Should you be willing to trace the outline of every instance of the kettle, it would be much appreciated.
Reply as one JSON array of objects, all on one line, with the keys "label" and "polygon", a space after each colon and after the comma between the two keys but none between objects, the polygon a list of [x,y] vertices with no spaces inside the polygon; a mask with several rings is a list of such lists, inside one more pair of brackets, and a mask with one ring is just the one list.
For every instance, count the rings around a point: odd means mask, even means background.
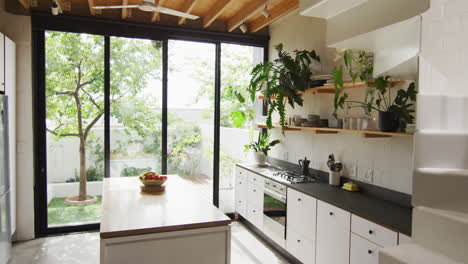
[{"label": "kettle", "polygon": [[307,160],[306,156],[303,160],[299,160],[298,163],[301,167],[303,176],[304,175],[309,175],[309,168],[310,160]]}]

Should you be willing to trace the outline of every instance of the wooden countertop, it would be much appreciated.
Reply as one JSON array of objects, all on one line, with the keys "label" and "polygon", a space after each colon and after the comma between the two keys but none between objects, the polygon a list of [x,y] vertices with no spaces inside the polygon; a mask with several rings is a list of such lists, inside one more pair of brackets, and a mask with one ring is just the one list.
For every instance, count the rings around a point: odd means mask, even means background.
[{"label": "wooden countertop", "polygon": [[168,175],[165,192],[157,195],[141,193],[140,188],[141,184],[138,177],[127,177],[105,178],[103,184],[102,217],[100,228],[100,238],[110,238],[182,230],[228,225],[231,221],[224,213],[213,205],[212,202],[201,196],[191,183],[184,180],[179,176],[175,175]]}]

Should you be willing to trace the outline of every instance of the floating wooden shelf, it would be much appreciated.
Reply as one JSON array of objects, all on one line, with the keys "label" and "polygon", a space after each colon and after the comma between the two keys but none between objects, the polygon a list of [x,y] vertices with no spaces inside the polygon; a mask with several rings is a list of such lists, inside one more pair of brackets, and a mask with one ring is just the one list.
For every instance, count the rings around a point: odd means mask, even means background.
[{"label": "floating wooden shelf", "polygon": [[[415,135],[407,133],[385,132],[368,130],[364,130],[342,129],[332,128],[310,127],[290,126],[286,126],[285,129],[287,131],[295,131],[306,130],[313,131],[317,134],[336,134],[340,132],[356,133],[360,133],[365,138],[375,138],[394,137],[392,136],[401,137],[412,137]],[[258,128],[267,128],[267,126],[262,124],[257,124]],[[278,126],[274,126],[274,128],[281,128]]]},{"label": "floating wooden shelf", "polygon": [[[317,87],[310,88],[304,93],[312,92],[313,94],[318,93],[329,93],[334,94],[335,92],[335,88],[334,84],[328,84],[330,85],[326,85]],[[365,82],[347,82],[343,84],[345,89],[359,88],[363,88],[368,87],[367,83]],[[389,80],[388,83],[389,83],[389,87],[393,87],[397,84],[403,83],[407,81],[404,80]],[[264,99],[264,95],[262,95],[257,98],[261,99]],[[272,100],[275,97],[271,97]]]}]

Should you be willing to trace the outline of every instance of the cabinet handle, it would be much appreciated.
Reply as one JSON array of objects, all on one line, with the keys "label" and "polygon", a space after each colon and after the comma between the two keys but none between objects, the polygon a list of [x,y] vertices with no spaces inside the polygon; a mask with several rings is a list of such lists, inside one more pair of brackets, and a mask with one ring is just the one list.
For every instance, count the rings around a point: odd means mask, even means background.
[{"label": "cabinet handle", "polygon": [[255,181],[256,181],[255,177],[254,180]]},{"label": "cabinet handle", "polygon": [[368,254],[372,254],[374,252],[372,250],[368,250]]},{"label": "cabinet handle", "polygon": [[256,192],[256,190],[253,190],[253,192]]},{"label": "cabinet handle", "polygon": [[330,212],[329,215],[332,216],[335,214],[332,212]]},{"label": "cabinet handle", "polygon": [[285,189],[281,188],[279,189],[282,191]]},{"label": "cabinet handle", "polygon": [[273,187],[276,187],[276,185],[273,185]]},{"label": "cabinet handle", "polygon": [[374,232],[375,231],[369,230],[369,234],[371,234],[371,236]]},{"label": "cabinet handle", "polygon": [[301,201],[301,198],[298,198],[298,201]]},{"label": "cabinet handle", "polygon": [[253,210],[254,213],[257,211]]},{"label": "cabinet handle", "polygon": [[298,243],[302,242],[300,241],[302,240],[297,240]]}]

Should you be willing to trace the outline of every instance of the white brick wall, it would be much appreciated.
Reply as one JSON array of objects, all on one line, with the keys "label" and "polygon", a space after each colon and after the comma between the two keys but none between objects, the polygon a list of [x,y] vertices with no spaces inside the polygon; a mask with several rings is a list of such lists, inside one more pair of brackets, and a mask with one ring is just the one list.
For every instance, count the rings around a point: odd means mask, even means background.
[{"label": "white brick wall", "polygon": [[418,105],[418,127],[420,132],[417,136],[415,151],[415,166],[468,169],[468,110],[468,0],[432,0],[430,10],[423,14],[421,51],[420,60],[420,91]]}]

